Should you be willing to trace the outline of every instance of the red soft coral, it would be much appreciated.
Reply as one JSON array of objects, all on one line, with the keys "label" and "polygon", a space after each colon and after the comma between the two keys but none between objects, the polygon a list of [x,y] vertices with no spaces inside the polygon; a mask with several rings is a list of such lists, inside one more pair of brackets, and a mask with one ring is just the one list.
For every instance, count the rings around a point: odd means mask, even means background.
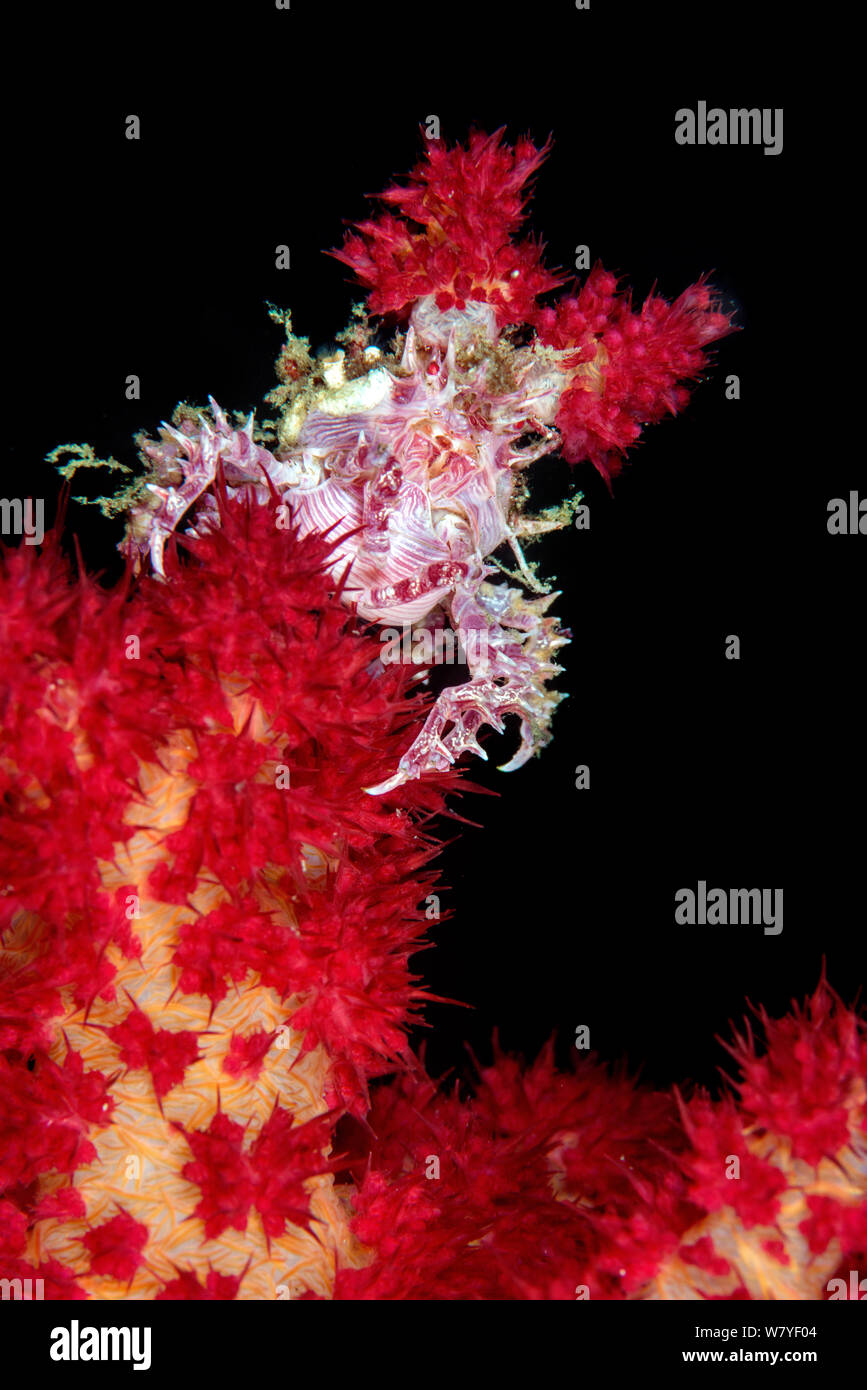
[{"label": "red soft coral", "polygon": [[81,1242],[91,1254],[90,1272],[99,1275],[109,1275],[121,1281],[130,1281],[143,1260],[142,1252],[148,1240],[148,1230],[146,1226],[136,1221],[126,1211],[120,1211],[116,1216],[85,1233]]},{"label": "red soft coral", "polygon": [[846,1008],[824,980],[803,1009],[795,1005],[791,1014],[780,1020],[770,1020],[763,1008],[756,1011],[766,1033],[767,1045],[764,1055],[758,1055],[750,1028],[731,1050],[744,1076],[738,1087],[744,1115],[763,1129],[788,1135],[794,1155],[812,1165],[836,1153],[847,1140],[857,1081],[867,1075],[867,1042],[854,1013]]},{"label": "red soft coral", "polygon": [[[532,177],[550,149],[550,141],[539,149],[527,138],[519,139],[513,148],[502,143],[503,129],[489,135],[474,130],[466,147],[448,148],[441,139],[426,140],[425,156],[411,173],[409,186],[392,185],[379,197],[403,215],[386,213],[358,224],[356,233],[347,235],[343,249],[329,253],[351,267],[361,282],[371,288],[368,305],[372,313],[404,312],[419,298],[433,293],[438,309],[463,308],[468,300],[492,304],[500,326],[529,321],[535,309],[537,297],[563,283],[563,279],[542,266],[542,248],[530,239],[512,240],[524,217],[524,206]],[[419,224],[424,230],[417,233],[411,224]]]},{"label": "red soft coral", "polygon": [[[358,1184],[353,1231],[374,1253],[368,1266],[338,1271],[335,1297],[353,1299],[647,1298],[710,1280],[705,1298],[748,1299],[769,1280],[784,1293],[789,1272],[804,1296],[819,1297],[827,1279],[827,1261],[811,1276],[801,1256],[803,1238],[777,1226],[809,1180],[825,1191],[835,1170],[840,1173],[839,1199],[809,1194],[801,1232],[814,1252],[840,1251],[855,1259],[867,1241],[867,1206],[858,1176],[865,1083],[864,1029],[857,1015],[831,996],[823,981],[807,1008],[767,1027],[770,1047],[764,1059],[738,1048],[744,1070],[742,1105],[729,1094],[715,1101],[699,1091],[688,1100],[645,1090],[585,1059],[564,1074],[556,1070],[550,1045],[529,1068],[498,1050],[470,1099],[441,1094],[423,1072],[410,1073],[376,1090],[368,1122],[375,1138],[357,1141],[348,1162]],[[788,1144],[799,1132],[798,1115],[777,1109],[773,1136],[756,1129],[752,1078],[798,1067],[829,1065],[834,1053],[840,1080],[810,1090],[810,1095],[838,1120],[834,1171],[813,1176],[790,1166]],[[799,1085],[786,1073],[782,1088],[787,1096],[803,1095],[803,1071]],[[808,1135],[832,1133],[824,1123],[801,1130]]]},{"label": "red soft coral", "polygon": [[632,308],[629,294],[617,294],[615,277],[597,264],[577,294],[563,297],[555,307],[542,308],[534,319],[540,341],[559,350],[575,349],[574,366],[595,362],[599,375],[578,373],[561,396],[555,422],[562,435],[561,453],[572,464],[590,460],[608,482],[621,470],[624,452],[637,441],[645,424],[659,421],[667,413],[675,413],[685,405],[690,393],[684,383],[697,379],[707,362],[706,346],[734,331],[729,318],[719,308],[704,278],[688,288],[671,304],[652,293],[637,313]]},{"label": "red soft coral", "polygon": [[120,1048],[121,1059],[130,1069],[145,1068],[150,1071],[156,1094],[159,1100],[181,1081],[187,1068],[198,1059],[198,1042],[195,1033],[155,1028],[146,1014],[136,1007],[135,1003],[122,1023],[107,1030],[109,1038]]}]

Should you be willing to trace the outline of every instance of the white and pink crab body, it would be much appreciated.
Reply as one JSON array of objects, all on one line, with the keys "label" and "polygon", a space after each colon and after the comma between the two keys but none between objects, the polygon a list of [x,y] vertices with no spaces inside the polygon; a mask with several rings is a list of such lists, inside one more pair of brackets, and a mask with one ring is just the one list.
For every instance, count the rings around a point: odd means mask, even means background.
[{"label": "white and pink crab body", "polygon": [[[252,414],[243,429],[234,429],[213,401],[214,426],[204,418],[162,428],[160,440],[144,446],[158,476],[183,479],[178,485],[149,484],[150,504],[134,512],[125,548],[149,559],[154,572],[162,574],[165,542],[185,517],[192,535],[219,521],[213,485],[221,467],[229,494],[251,489],[264,506],[280,495],[275,524],[326,533],[334,544],[331,572],[337,578],[347,574],[341,595],[364,618],[388,626],[449,625],[462,639],[470,679],[442,690],[393,776],[369,791],[379,795],[430,770],[443,771],[468,749],[485,758],[476,736],[485,724],[503,731],[505,715],[516,714],[521,724],[521,747],[502,770],[517,768],[549,741],[551,715],[562,697],[545,686],[559,671],[553,654],[570,639],[545,612],[553,597],[526,565],[518,539],[566,524],[569,508],[541,519],[521,516],[515,482],[530,462],[555,448],[559,437],[552,425],[561,391],[577,370],[569,355],[538,346],[514,349],[501,343],[493,309],[478,302],[442,313],[428,296],[413,308],[400,359],[381,366],[382,353],[369,347],[363,354],[367,370],[346,380],[342,352],[320,364],[323,386],[285,418],[275,452],[255,442]],[[505,542],[511,547],[525,591],[489,579],[503,567],[486,562]],[[539,437],[528,450],[516,448],[516,441],[531,432]],[[593,365],[579,367],[593,386]],[[505,364],[510,389],[502,389]]]},{"label": "white and pink crab body", "polygon": [[[99,499],[111,515],[124,508],[130,518],[122,550],[163,577],[165,543],[181,523],[191,535],[220,524],[215,481],[270,507],[277,496],[277,524],[327,534],[333,546],[331,570],[343,600],[369,621],[453,632],[465,651],[468,680],[442,690],[392,776],[369,791],[379,795],[429,771],[443,772],[467,750],[484,756],[477,737],[485,724],[501,731],[508,714],[520,720],[521,744],[504,769],[517,768],[549,741],[552,714],[562,696],[549,689],[558,649],[570,639],[546,613],[553,597],[523,558],[521,540],[569,524],[573,502],[528,517],[523,472],[532,461],[557,449],[569,463],[591,462],[609,483],[645,426],[681,409],[707,361],[707,346],[734,330],[703,276],[671,304],[652,291],[639,310],[598,262],[581,285],[547,306],[538,301],[567,282],[544,266],[539,242],[518,236],[529,182],[550,150],[525,137],[506,145],[500,132],[473,131],[466,149],[424,132],[424,154],[405,185],[392,184],[379,196],[386,210],[355,224],[335,255],[370,292],[354,326],[339,336],[347,348],[312,361],[306,340],[293,336],[289,315],[270,309],[288,333],[276,370],[281,384],[265,398],[282,409],[279,420],[233,427],[213,400],[210,413],[181,406],[156,439],[141,442],[147,473],[119,499]],[[368,315],[408,324],[402,344],[390,355],[371,345]],[[61,472],[98,463],[88,445],[55,449],[74,456]],[[508,545],[517,564],[509,571],[495,552]],[[516,583],[493,582],[500,571]]]}]

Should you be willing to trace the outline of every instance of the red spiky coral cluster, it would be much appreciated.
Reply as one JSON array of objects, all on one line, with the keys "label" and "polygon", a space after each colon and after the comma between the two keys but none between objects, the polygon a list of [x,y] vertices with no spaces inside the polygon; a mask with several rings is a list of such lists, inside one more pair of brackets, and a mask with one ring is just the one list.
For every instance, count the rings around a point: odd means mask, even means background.
[{"label": "red spiky coral cluster", "polygon": [[763,1008],[756,1012],[769,1043],[765,1054],[757,1055],[749,1025],[731,1050],[743,1077],[737,1086],[742,1113],[750,1123],[790,1136],[793,1157],[813,1165],[845,1144],[849,1132],[852,1083],[867,1075],[867,1046],[856,1014],[841,1008],[831,990],[820,988],[806,1008],[795,1007],[790,1015],[780,1020],[770,1020]]},{"label": "red spiky coral cluster", "polygon": [[245,1232],[250,1208],[255,1207],[261,1216],[266,1238],[282,1235],[287,1222],[310,1229],[309,1195],[303,1185],[311,1176],[334,1170],[334,1161],[324,1160],[321,1155],[330,1143],[332,1120],[327,1114],[296,1126],[287,1110],[276,1107],[250,1149],[244,1150],[245,1128],[218,1112],[206,1131],[184,1132],[194,1159],[183,1168],[183,1177],[200,1188],[201,1196],[195,1214],[203,1219],[206,1237],[218,1236],[229,1226]]},{"label": "red spiky coral cluster", "polygon": [[[72,1048],[58,1062],[46,1051],[64,990],[88,1002],[115,994],[106,943],[134,958],[137,946],[121,908],[129,883],[111,897],[94,874],[108,834],[122,843],[131,828],[120,812],[139,792],[126,751],[152,762],[173,732],[194,730],[196,791],[186,823],[153,873],[163,900],[185,902],[204,865],[231,900],[181,928],[175,961],[179,990],[203,991],[215,1003],[252,968],[276,990],[303,999],[292,1023],[332,1058],[331,1097],[366,1117],[365,1140],[349,1157],[327,1157],[340,1109],[301,1124],[278,1105],[249,1145],[242,1125],[219,1112],[206,1127],[179,1126],[190,1155],[182,1170],[207,1240],[246,1228],[254,1211],[268,1239],[311,1224],[307,1181],[349,1165],[355,1180],[353,1233],[368,1255],[338,1270],[334,1296],[353,1299],[530,1299],[670,1297],[821,1297],[831,1274],[862,1262],[867,1248],[867,1040],[861,1021],[822,983],[808,1005],[778,1023],[760,1015],[768,1041],[762,1053],[748,1031],[731,1049],[741,1069],[734,1096],[654,1094],[588,1061],[558,1073],[551,1046],[528,1068],[497,1050],[471,1100],[439,1092],[406,1050],[405,1029],[418,991],[405,964],[421,938],[418,904],[430,882],[420,871],[433,849],[405,814],[366,797],[362,788],[388,758],[408,711],[397,671],[370,662],[377,649],[327,591],[322,572],[327,544],[275,536],[268,509],[223,502],[222,528],[190,543],[186,565],[170,558],[171,584],[144,583],[112,594],[67,573],[53,544],[38,560],[25,548],[5,560],[5,639],[16,658],[4,712],[10,735],[4,758],[4,910],[7,932],[26,915],[40,924],[16,939],[20,960],[3,958],[0,1120],[3,1267],[8,1277],[44,1277],[49,1298],[80,1298],[84,1292],[61,1262],[21,1259],[29,1230],[83,1216],[75,1175],[94,1161],[93,1136],[112,1123],[115,1075],[87,1068]],[[149,1072],[157,1105],[180,1083],[207,1031],[161,1030],[129,999],[122,1021],[106,1029],[122,1068]],[[90,1275],[128,1281],[142,1265],[149,1228],[123,1209],[82,1233]],[[179,1268],[158,1297],[202,1299],[236,1297],[241,1276]],[[224,1072],[256,1080],[275,1039],[255,1028],[228,1041]],[[260,904],[251,888],[274,863],[286,868],[297,926],[291,931]],[[418,814],[440,810],[443,796],[435,778],[400,788]],[[234,730],[225,676],[260,711]],[[277,761],[291,769],[298,802],[275,798],[270,770]],[[105,761],[81,756],[81,725],[104,734]],[[367,1080],[399,1064],[409,1069],[367,1097]],[[306,845],[322,854],[321,878],[305,867]],[[93,849],[81,831],[85,815],[97,819]],[[41,621],[21,621],[36,596]],[[133,636],[140,646],[135,661],[124,655]]]},{"label": "red spiky coral cluster", "polygon": [[[538,148],[528,139],[519,139],[513,148],[502,143],[502,129],[489,136],[475,130],[466,147],[448,148],[440,138],[426,141],[425,157],[410,174],[410,186],[393,185],[379,196],[403,215],[388,213],[357,223],[357,231],[347,235],[343,249],[330,253],[352,268],[361,283],[371,288],[369,306],[372,313],[403,312],[424,295],[434,294],[438,309],[463,308],[470,300],[494,305],[500,327],[529,321],[538,296],[562,284],[564,279],[542,266],[542,247],[529,238],[516,242],[513,238],[523,219],[530,181],[551,147]],[[425,230],[416,232],[409,223],[416,223]]]},{"label": "red spiky coral cluster", "polygon": [[542,308],[534,320],[541,342],[559,349],[578,348],[577,362],[601,360],[602,390],[587,389],[580,378],[562,394],[556,420],[562,436],[561,453],[572,464],[589,460],[608,481],[622,469],[624,452],[639,439],[644,424],[654,423],[684,407],[690,395],[684,382],[696,380],[707,362],[705,347],[733,331],[728,315],[720,311],[705,279],[688,288],[671,304],[652,293],[637,313],[632,310],[629,293],[616,293],[616,278],[597,264],[577,294],[563,297],[554,308]]},{"label": "red spiky coral cluster", "polygon": [[[406,814],[440,811],[446,777],[412,785],[388,810],[363,792],[390,765],[406,724],[420,713],[403,695],[404,673],[379,663],[379,643],[358,633],[323,577],[329,546],[315,537],[300,541],[276,529],[270,509],[225,503],[220,529],[185,544],[193,563],[173,563],[171,584],[148,581],[110,593],[83,575],[72,581],[54,544],[35,560],[29,547],[6,555],[0,613],[10,675],[4,698],[3,794],[14,811],[3,820],[0,856],[2,926],[26,910],[45,924],[25,966],[0,978],[3,1046],[25,1054],[46,1044],[42,1020],[56,1010],[58,988],[73,986],[78,1003],[113,997],[107,943],[134,953],[137,947],[122,905],[141,885],[124,885],[111,900],[101,887],[96,862],[133,833],[124,815],[138,792],[137,761],[155,762],[175,731],[193,731],[196,755],[187,768],[198,784],[185,824],[167,843],[172,855],[153,870],[149,887],[167,902],[185,903],[203,870],[218,878],[229,900],[183,929],[174,962],[181,968],[180,990],[220,1000],[251,968],[281,992],[305,994],[313,1038],[326,1038],[350,1091],[363,1096],[365,1080],[406,1055],[406,1009],[425,994],[412,986],[406,962],[419,943],[431,877],[419,872],[435,848]],[[283,868],[298,920],[298,933],[279,927],[255,897],[257,877],[274,862]],[[133,1007],[114,1039],[138,1057],[160,1054],[162,1068],[182,1063],[181,1037],[174,1035],[171,1060]],[[222,676],[228,673],[255,703],[269,726],[267,743],[234,731]],[[312,888],[302,860],[307,845],[331,860],[322,885]],[[75,738],[83,731],[92,737],[97,756],[85,767],[76,759]],[[272,773],[285,767],[292,795],[281,796]]]},{"label": "red spiky coral cluster", "polygon": [[[867,1246],[867,1030],[822,981],[810,1003],[778,1023],[766,1019],[767,1049],[738,1044],[740,1105],[729,1095],[715,1101],[699,1089],[690,1099],[644,1090],[587,1059],[567,1074],[556,1070],[551,1044],[530,1067],[495,1049],[494,1064],[482,1069],[474,1097],[441,1094],[425,1076],[406,1076],[378,1089],[369,1121],[376,1138],[355,1155],[357,1234],[378,1256],[368,1267],[338,1273],[335,1297],[355,1299],[618,1299],[678,1296],[671,1288],[727,1299],[785,1295],[787,1277],[799,1291],[788,1296],[820,1298],[835,1268],[863,1263]],[[817,1261],[812,1273],[800,1254],[805,1239]],[[770,1290],[772,1295],[757,1292],[756,1267]]]},{"label": "red spiky coral cluster", "polygon": [[[74,1179],[96,1156],[90,1136],[112,1123],[114,1084],[122,1074],[149,1074],[158,1107],[195,1065],[208,1028],[207,1008],[198,1030],[161,1028],[113,981],[120,960],[135,961],[142,951],[126,904],[146,898],[186,907],[173,958],[176,994],[209,997],[211,1010],[250,975],[303,1008],[301,1055],[322,1043],[331,1062],[326,1086],[332,1103],[365,1112],[368,1080],[409,1059],[406,1031],[423,997],[407,965],[427,926],[422,904],[435,877],[424,869],[436,847],[420,822],[443,808],[444,777],[411,784],[380,802],[363,789],[390,769],[418,707],[404,696],[404,674],[379,662],[379,643],[356,625],[324,573],[330,547],[318,536],[303,540],[275,527],[273,509],[223,500],[221,526],[170,559],[171,583],[125,581],[113,592],[69,571],[53,536],[37,558],[28,546],[5,554],[0,582],[0,639],[9,662],[2,712],[6,732],[0,776],[6,811],[0,831],[0,1154],[4,1270],[9,1271],[37,1222],[85,1213]],[[293,1129],[291,1115],[277,1109],[239,1163],[262,1172],[251,1195],[268,1235],[308,1219],[301,1180],[327,1170],[328,1125],[318,1120]],[[104,869],[136,832],[144,768],[159,768],[177,738],[185,744],[189,810],[147,876],[107,890]],[[71,1045],[58,1061],[58,1023],[74,1005],[84,1009],[84,1027],[116,1049],[116,1071],[87,1070]],[[231,1035],[225,1073],[256,1075],[277,1039],[273,1029]],[[188,1180],[197,1182],[206,1135],[189,1132]],[[203,880],[224,899],[211,910],[188,911]],[[94,1019],[96,1001],[110,1001],[121,1013],[111,1026]],[[36,1269],[55,1289],[65,1282],[61,1267],[50,1261]],[[117,1278],[136,1267],[120,1261]],[[220,1220],[208,1207],[209,1231]]]}]

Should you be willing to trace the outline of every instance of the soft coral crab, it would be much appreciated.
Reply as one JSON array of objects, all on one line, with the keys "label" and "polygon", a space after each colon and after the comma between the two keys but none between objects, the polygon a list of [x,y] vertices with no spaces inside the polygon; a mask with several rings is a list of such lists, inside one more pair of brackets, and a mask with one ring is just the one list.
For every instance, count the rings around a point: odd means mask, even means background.
[{"label": "soft coral crab", "polygon": [[[506,714],[519,716],[522,745],[503,770],[517,768],[549,741],[551,716],[561,697],[546,685],[560,671],[554,656],[569,637],[546,612],[554,597],[524,560],[520,540],[569,523],[570,503],[535,518],[523,513],[522,473],[533,460],[558,449],[573,463],[589,458],[608,480],[644,425],[685,403],[684,381],[700,374],[707,344],[732,330],[701,281],[672,304],[652,294],[636,314],[611,275],[596,266],[581,290],[546,308],[536,298],[564,282],[542,267],[540,246],[515,239],[527,182],[547,152],[522,139],[513,149],[476,131],[465,149],[430,140],[408,188],[392,187],[382,197],[405,217],[389,212],[360,224],[337,254],[371,290],[368,309],[409,319],[393,356],[371,345],[371,331],[363,320],[341,335],[346,348],[313,362],[286,315],[287,341],[277,365],[282,385],[267,398],[283,410],[270,432],[254,431],[253,416],[236,429],[212,400],[212,418],[184,407],[156,441],[141,441],[150,474],[132,496],[125,552],[162,575],[165,542],[185,516],[195,532],[218,522],[213,488],[221,476],[230,494],[246,489],[263,505],[279,499],[275,523],[328,534],[333,543],[332,574],[345,577],[342,594],[363,618],[384,624],[449,624],[464,640],[470,679],[442,690],[394,775],[369,790],[378,795],[430,770],[442,771],[468,749],[485,757],[476,738],[484,724],[502,730]],[[512,548],[520,588],[490,579],[503,565],[487,561],[505,543]]]}]

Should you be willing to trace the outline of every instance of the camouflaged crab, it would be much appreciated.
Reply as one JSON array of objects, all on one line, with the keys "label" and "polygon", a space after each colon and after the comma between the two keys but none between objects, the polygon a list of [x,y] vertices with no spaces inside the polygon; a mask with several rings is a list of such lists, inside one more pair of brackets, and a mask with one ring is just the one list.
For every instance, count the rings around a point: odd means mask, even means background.
[{"label": "camouflaged crab", "polygon": [[[312,360],[307,340],[292,335],[290,315],[271,310],[286,325],[286,344],[276,366],[281,385],[266,398],[281,409],[277,420],[234,428],[213,400],[210,414],[181,407],[157,441],[141,440],[148,473],[130,497],[125,553],[162,575],[166,540],[182,522],[193,536],[219,521],[214,488],[221,477],[230,495],[246,489],[263,506],[279,498],[274,524],[327,534],[333,543],[332,574],[344,578],[342,596],[364,618],[383,624],[446,626],[462,637],[470,679],[443,690],[393,776],[368,790],[378,795],[430,770],[442,771],[467,750],[485,757],[477,736],[486,724],[502,732],[507,714],[520,719],[522,744],[503,770],[516,769],[549,741],[552,714],[562,696],[547,687],[559,671],[554,655],[570,638],[546,612],[554,597],[522,555],[521,541],[568,524],[575,499],[536,517],[525,513],[524,469],[555,449],[571,462],[590,460],[609,481],[644,424],[676,411],[688,398],[683,382],[697,377],[706,361],[705,346],[732,330],[702,280],[671,304],[652,294],[637,313],[598,264],[580,289],[546,308],[537,299],[565,282],[542,266],[540,245],[515,239],[529,179],[547,152],[522,139],[510,149],[497,134],[473,133],[465,150],[431,140],[407,187],[393,186],[381,198],[402,211],[362,222],[336,254],[372,292],[336,352]],[[368,313],[408,323],[390,355],[374,344]],[[492,558],[503,545],[512,549],[515,570]],[[521,587],[491,581],[502,570]]]}]

